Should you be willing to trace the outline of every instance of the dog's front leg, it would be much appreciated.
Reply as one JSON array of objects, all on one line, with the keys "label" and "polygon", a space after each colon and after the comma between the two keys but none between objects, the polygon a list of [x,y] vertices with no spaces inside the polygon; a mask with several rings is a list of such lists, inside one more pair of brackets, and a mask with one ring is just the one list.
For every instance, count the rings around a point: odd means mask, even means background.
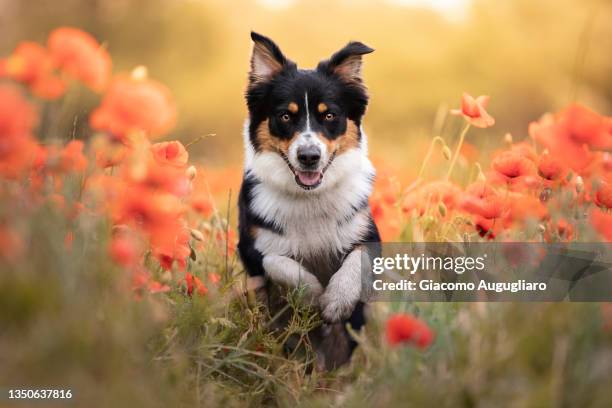
[{"label": "dog's front leg", "polygon": [[349,317],[353,311],[357,302],[359,301],[362,295],[362,256],[365,249],[361,248],[356,248],[345,259],[340,268],[331,278],[323,294],[320,299],[320,304],[323,318],[328,322],[332,323],[340,321]]},{"label": "dog's front leg", "polygon": [[277,283],[291,287],[297,287],[301,285],[305,287],[307,296],[312,300],[317,299],[323,292],[323,288],[318,279],[299,263],[289,257],[276,255],[266,255],[263,259],[263,267],[268,278]]}]

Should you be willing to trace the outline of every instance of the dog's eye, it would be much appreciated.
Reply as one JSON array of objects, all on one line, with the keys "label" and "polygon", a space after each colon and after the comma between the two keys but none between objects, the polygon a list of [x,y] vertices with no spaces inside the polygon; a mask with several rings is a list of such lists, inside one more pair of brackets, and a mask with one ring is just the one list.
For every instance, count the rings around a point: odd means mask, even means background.
[{"label": "dog's eye", "polygon": [[335,119],[336,115],[334,113],[330,112],[329,112],[325,114],[325,120],[328,121],[333,121]]},{"label": "dog's eye", "polygon": [[287,113],[283,113],[279,115],[279,118],[281,121],[286,123],[290,121],[291,118],[289,114]]}]

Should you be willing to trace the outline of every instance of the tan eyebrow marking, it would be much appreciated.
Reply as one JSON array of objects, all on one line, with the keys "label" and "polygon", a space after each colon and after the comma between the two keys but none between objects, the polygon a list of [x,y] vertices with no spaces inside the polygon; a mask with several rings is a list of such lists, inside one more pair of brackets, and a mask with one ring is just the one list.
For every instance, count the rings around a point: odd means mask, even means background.
[{"label": "tan eyebrow marking", "polygon": [[319,104],[317,108],[320,113],[322,113],[328,110],[328,108],[326,104],[324,103],[319,103]]},{"label": "tan eyebrow marking", "polygon": [[294,114],[298,112],[299,108],[297,104],[298,103],[292,102],[290,104],[289,102],[288,109],[289,111]]}]

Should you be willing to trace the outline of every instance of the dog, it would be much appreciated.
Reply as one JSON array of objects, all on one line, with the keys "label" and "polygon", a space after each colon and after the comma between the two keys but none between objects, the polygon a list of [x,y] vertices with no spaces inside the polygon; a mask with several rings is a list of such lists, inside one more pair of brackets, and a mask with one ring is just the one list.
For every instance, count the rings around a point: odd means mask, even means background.
[{"label": "dog", "polygon": [[[300,69],[282,53],[279,47],[268,37],[252,32],[253,45],[246,98],[249,115],[244,127],[245,167],[239,199],[239,236],[238,251],[253,287],[264,286],[270,312],[281,310],[284,302],[280,288],[302,288],[307,296],[319,310],[324,323],[308,334],[316,352],[316,368],[331,370],[349,361],[356,344],[347,330],[347,323],[357,332],[365,323],[364,308],[368,292],[362,273],[362,263],[374,256],[363,244],[381,242],[369,205],[376,171],[368,158],[367,138],[361,126],[368,102],[368,95],[362,77],[362,56],[374,50],[359,42],[351,42],[313,69]],[[286,312],[279,325],[287,323],[290,317]]]}]

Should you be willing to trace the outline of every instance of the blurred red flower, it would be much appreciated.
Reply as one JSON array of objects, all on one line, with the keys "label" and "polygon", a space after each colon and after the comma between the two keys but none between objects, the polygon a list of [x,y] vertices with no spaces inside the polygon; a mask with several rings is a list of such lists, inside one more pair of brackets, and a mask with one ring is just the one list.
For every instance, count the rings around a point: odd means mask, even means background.
[{"label": "blurred red flower", "polygon": [[561,162],[548,153],[545,153],[540,156],[538,166],[538,174],[543,178],[547,180],[556,180],[563,177],[565,175],[566,171],[565,167],[563,166]]},{"label": "blurred red flower", "polygon": [[190,273],[185,273],[186,292],[189,296],[193,296],[194,288],[197,294],[203,296],[207,294],[208,288],[204,284],[198,277],[194,276]]},{"label": "blurred red flower", "polygon": [[386,323],[386,338],[389,345],[396,346],[405,343],[410,343],[421,349],[426,349],[433,341],[435,335],[425,322],[405,313],[398,313],[389,317]]},{"label": "blurred red flower", "polygon": [[4,260],[13,261],[17,260],[22,254],[25,248],[25,246],[22,237],[12,229],[0,224],[0,259]]},{"label": "blurred red flower", "polygon": [[525,141],[517,143],[511,145],[510,150],[517,153],[535,163],[537,163],[539,159],[537,154],[532,144]]},{"label": "blurred red flower", "polygon": [[191,200],[191,205],[194,211],[200,213],[203,217],[208,218],[212,214],[214,207],[212,201],[206,193],[200,193],[193,196]]},{"label": "blurred red flower", "polygon": [[0,84],[0,136],[3,137],[7,135],[15,136],[30,135],[35,127],[38,123],[38,116],[35,107],[26,100],[21,92],[16,86],[5,84]]},{"label": "blurred red flower", "polygon": [[502,224],[499,220],[495,219],[487,219],[481,216],[476,216],[474,222],[474,226],[480,237],[485,238],[492,240],[496,239],[502,231]]},{"label": "blurred red flower", "polygon": [[486,219],[500,218],[504,209],[504,200],[491,188],[483,182],[476,182],[466,188],[466,191],[461,196],[459,207],[463,210],[473,214],[478,215]]},{"label": "blurred red flower", "polygon": [[139,260],[140,254],[139,246],[134,238],[123,234],[112,238],[109,248],[109,255],[114,262],[122,266],[127,267],[132,266]]},{"label": "blurred red flower", "polygon": [[570,223],[565,219],[561,219],[557,222],[556,227],[556,229],[558,234],[561,239],[568,241],[574,238],[574,228],[571,223]]},{"label": "blurred red flower", "polygon": [[460,109],[455,109],[451,110],[451,114],[463,116],[471,125],[481,128],[487,128],[493,126],[495,122],[494,118],[486,111],[486,107],[488,104],[490,97],[484,95],[474,98],[469,94],[464,92],[462,96]]},{"label": "blurred red flower", "polygon": [[150,137],[157,137],[165,134],[173,128],[176,118],[176,108],[169,91],[164,85],[155,81],[146,79],[135,79],[123,76],[118,76],[112,82],[100,106],[90,115],[90,124],[95,130],[107,131],[125,141],[131,132],[143,131]]},{"label": "blurred red flower", "polygon": [[171,270],[175,262],[179,269],[184,270],[187,264],[187,259],[191,253],[191,248],[189,245],[189,233],[183,229],[174,235],[174,242],[156,243],[155,240],[152,244],[154,255],[164,270]]},{"label": "blurred red flower", "polygon": [[608,242],[612,242],[612,213],[604,211],[598,208],[593,208],[590,215],[590,220],[592,225],[597,232]]},{"label": "blurred red flower", "polygon": [[176,235],[179,230],[179,225],[178,221],[181,214],[181,207],[176,198],[167,194],[157,193],[140,186],[126,186],[114,203],[114,218],[116,224],[121,224],[132,225],[141,229],[150,235],[155,236],[160,244],[164,242],[174,244]]},{"label": "blurred red flower", "polygon": [[535,171],[535,167],[533,162],[524,156],[515,151],[510,150],[508,151],[503,151],[492,159],[492,167],[496,172],[504,177],[508,181],[509,181],[518,177],[534,175]]},{"label": "blurred red flower", "polygon": [[160,283],[160,282],[152,280],[151,279],[148,283],[148,287],[149,293],[153,294],[160,293],[166,293],[170,291],[171,289],[168,285]]},{"label": "blurred red flower", "polygon": [[101,168],[104,168],[116,166],[123,162],[130,152],[129,148],[118,140],[107,135],[96,135],[93,142],[91,143],[91,147],[94,153],[96,165]]},{"label": "blurred red flower", "polygon": [[599,149],[606,150],[612,148],[612,133],[609,123],[609,119],[602,116],[579,104],[574,104],[555,115],[545,115],[537,122],[531,123],[529,127],[530,136],[547,148],[552,155],[563,159],[569,167],[578,172],[582,171],[592,162],[593,154],[590,149]]},{"label": "blurred red flower", "polygon": [[163,142],[154,144],[150,147],[156,160],[162,164],[165,164],[178,167],[185,167],[188,161],[188,153],[180,141],[172,141],[168,142]]},{"label": "blurred red flower", "polygon": [[24,83],[29,86],[33,94],[44,99],[54,99],[59,97],[65,93],[66,85],[57,75],[55,68],[55,64],[45,48],[35,42],[25,41],[19,44],[11,55],[6,59],[0,61],[2,68],[0,71],[0,77],[5,76],[14,80]]},{"label": "blurred red flower", "polygon": [[62,171],[67,172],[81,172],[85,170],[87,166],[87,160],[83,153],[84,143],[79,140],[73,140],[66,145],[62,150],[60,154],[60,166]]},{"label": "blurred red flower", "polygon": [[609,119],[599,114],[580,104],[572,104],[558,114],[558,120],[562,125],[568,136],[577,143],[583,143],[596,150],[608,150],[612,149],[612,130],[609,125]]},{"label": "blurred red flower", "polygon": [[453,209],[460,195],[461,191],[458,186],[448,181],[434,181],[423,185],[414,190],[407,195],[402,204],[402,211],[409,213],[416,208],[418,215],[423,215],[427,208],[438,205],[439,201],[443,203],[449,211]]},{"label": "blurred red flower", "polygon": [[545,219],[548,215],[547,207],[537,198],[531,195],[519,193],[510,193],[507,203],[509,208],[509,211],[504,219],[506,227],[510,227],[512,223],[516,222],[521,224],[530,219],[534,219],[539,221]]},{"label": "blurred red flower", "polygon": [[35,162],[39,149],[31,134],[38,121],[36,110],[23,96],[21,92],[14,86],[4,84],[0,84],[0,175],[9,178],[16,178],[22,175]]},{"label": "blurred red flower", "polygon": [[595,193],[595,204],[605,209],[612,209],[612,184],[605,181],[601,181]]},{"label": "blurred red flower", "polygon": [[96,92],[100,92],[104,90],[108,83],[111,74],[112,66],[112,61],[107,51],[90,34],[78,29],[69,27],[62,27],[54,30],[50,33],[48,40],[48,48],[51,55],[57,66],[71,77],[82,82]]},{"label": "blurred red flower", "polygon": [[190,185],[188,177],[183,170],[172,166],[163,165],[158,162],[153,160],[149,160],[143,174],[137,174],[132,179],[136,182],[151,189],[167,192],[179,197],[187,195],[190,191]]}]

